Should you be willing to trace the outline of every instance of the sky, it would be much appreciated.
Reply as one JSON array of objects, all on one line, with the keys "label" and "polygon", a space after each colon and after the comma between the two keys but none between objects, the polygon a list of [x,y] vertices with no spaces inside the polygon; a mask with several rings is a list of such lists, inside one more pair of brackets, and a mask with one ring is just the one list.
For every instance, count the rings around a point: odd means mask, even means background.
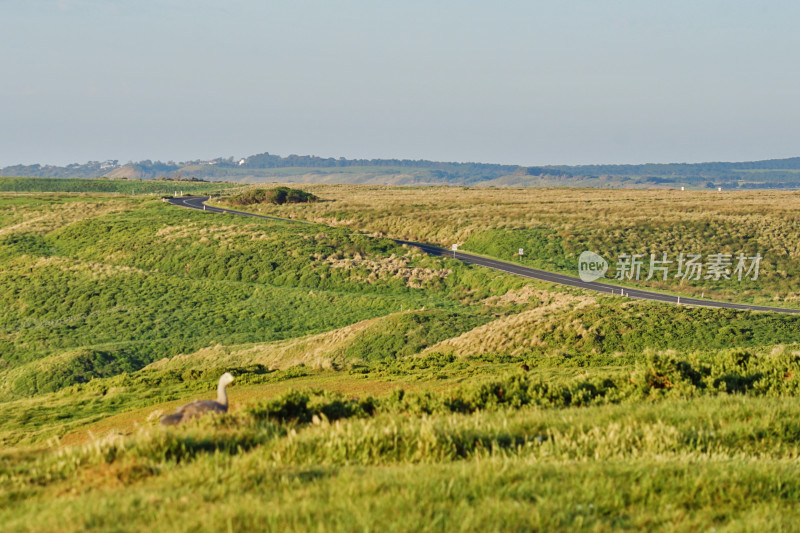
[{"label": "sky", "polygon": [[800,1],[629,0],[425,1],[185,0],[0,0],[0,164],[60,164],[110,159],[180,161],[245,156],[263,152],[353,158],[399,158],[537,165],[557,164],[740,161],[800,156]]}]

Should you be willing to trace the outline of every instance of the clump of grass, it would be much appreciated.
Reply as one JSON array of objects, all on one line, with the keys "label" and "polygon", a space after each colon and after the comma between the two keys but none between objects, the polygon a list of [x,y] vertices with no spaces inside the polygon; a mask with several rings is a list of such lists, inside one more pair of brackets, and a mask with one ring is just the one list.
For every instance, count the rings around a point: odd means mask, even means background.
[{"label": "clump of grass", "polygon": [[[107,529],[122,518],[129,527],[151,529],[166,519],[187,530],[287,522],[301,530],[313,523],[341,530],[355,518],[374,525],[401,510],[411,515],[410,529],[433,519],[455,528],[464,516],[457,509],[483,509],[470,523],[503,524],[504,530],[526,526],[566,528],[577,520],[603,528],[651,525],[655,513],[660,525],[721,525],[737,520],[760,525],[777,508],[791,509],[800,491],[796,482],[800,411],[795,398],[761,398],[745,395],[692,398],[669,397],[656,401],[559,409],[489,407],[469,414],[446,412],[421,416],[378,408],[373,416],[354,415],[333,420],[321,416],[324,409],[344,399],[305,391],[249,412],[201,419],[175,429],[145,428],[129,436],[111,435],[82,446],[18,453],[0,453],[0,517],[12,529],[52,529],[54,512],[60,517],[60,530]],[[475,388],[476,399],[484,393],[500,398],[495,388]],[[413,394],[396,393],[391,402],[407,401]],[[740,364],[742,358],[731,355],[730,365]],[[475,501],[491,502],[491,510]],[[214,505],[193,505],[213,500]]]},{"label": "clump of grass", "polygon": [[270,189],[260,189],[262,188],[251,189],[237,195],[231,197],[227,200],[234,205],[243,206],[266,203],[277,205],[300,203],[318,202],[319,198],[313,194],[302,190],[282,186]]}]

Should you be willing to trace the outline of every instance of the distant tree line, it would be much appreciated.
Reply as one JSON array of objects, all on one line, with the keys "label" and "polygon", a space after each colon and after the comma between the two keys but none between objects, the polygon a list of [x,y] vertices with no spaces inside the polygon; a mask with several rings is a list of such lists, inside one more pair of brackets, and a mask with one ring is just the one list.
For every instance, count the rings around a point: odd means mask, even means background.
[{"label": "distant tree line", "polygon": [[324,168],[337,167],[399,167],[426,168],[447,170],[452,169],[466,169],[470,171],[495,171],[499,170],[508,173],[518,170],[518,165],[505,165],[478,163],[466,163],[438,162],[426,160],[391,159],[347,159],[342,157],[338,158],[323,158],[309,155],[301,156],[294,154],[284,157],[265,152],[246,158],[241,166],[248,168],[273,168],[296,167]]},{"label": "distant tree line", "polygon": [[521,168],[516,165],[505,165],[468,162],[464,163],[452,162],[439,162],[427,160],[387,159],[365,159],[325,158],[310,155],[302,156],[292,154],[284,157],[266,152],[246,158],[241,164],[235,163],[239,168],[256,169],[283,168],[291,167],[314,168],[373,167],[385,168],[389,167],[415,169],[429,169],[431,177],[435,180],[462,179],[477,178],[488,179],[512,173]]},{"label": "distant tree line", "polygon": [[[427,160],[326,158],[309,155],[290,155],[285,157],[266,152],[241,159],[233,157],[190,161],[177,163],[146,160],[122,165],[116,159],[103,162],[91,161],[85,164],[74,163],[66,166],[40,165],[16,165],[0,169],[0,176],[75,178],[91,178],[125,176],[142,179],[194,177],[227,180],[239,180],[245,177],[287,176],[272,169],[309,169],[305,173],[341,174],[340,183],[360,182],[354,175],[362,171],[373,175],[406,174],[406,184],[481,185],[492,180],[513,175],[516,179],[531,176],[542,176],[551,184],[569,186],[575,179],[582,180],[581,186],[593,186],[594,178],[602,178],[597,186],[678,186],[703,187],[706,183],[727,188],[789,188],[800,187],[800,157],[735,163],[722,162],[625,165],[566,165],[524,166],[466,162],[439,162]],[[526,184],[526,179],[518,179],[511,184]]]},{"label": "distant tree line", "polygon": [[561,170],[579,175],[609,175],[616,176],[620,175],[635,176],[698,176],[736,173],[738,171],[765,170],[800,170],[800,157],[791,158],[744,162],[721,162],[653,164],[629,165],[591,165],[569,166],[554,166],[549,168]]}]

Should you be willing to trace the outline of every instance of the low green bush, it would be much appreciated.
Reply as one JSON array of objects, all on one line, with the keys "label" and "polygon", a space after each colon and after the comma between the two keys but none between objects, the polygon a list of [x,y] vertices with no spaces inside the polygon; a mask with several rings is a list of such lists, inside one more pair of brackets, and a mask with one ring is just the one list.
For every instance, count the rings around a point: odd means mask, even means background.
[{"label": "low green bush", "polygon": [[272,420],[277,422],[310,423],[316,415],[320,421],[324,418],[330,421],[354,417],[366,417],[375,413],[375,400],[370,397],[361,400],[354,398],[346,398],[338,394],[324,391],[311,390],[305,391],[292,390],[275,399],[248,406],[245,410],[245,415],[257,420]]},{"label": "low green bush", "polygon": [[283,186],[270,189],[252,189],[228,199],[229,202],[235,205],[244,206],[265,203],[280,205],[287,203],[305,203],[319,201],[318,197],[308,192]]}]

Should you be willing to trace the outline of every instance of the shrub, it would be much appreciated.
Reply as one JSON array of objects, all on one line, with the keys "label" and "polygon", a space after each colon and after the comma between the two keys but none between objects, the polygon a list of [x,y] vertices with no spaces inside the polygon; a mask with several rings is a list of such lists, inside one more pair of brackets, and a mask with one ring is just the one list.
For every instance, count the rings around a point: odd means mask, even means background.
[{"label": "shrub", "polygon": [[257,420],[270,420],[281,423],[310,423],[315,416],[332,421],[345,418],[370,416],[375,412],[375,402],[370,396],[361,401],[356,398],[349,399],[335,393],[311,390],[304,391],[292,390],[275,399],[252,405],[246,408],[245,414]]},{"label": "shrub", "polygon": [[287,203],[305,203],[319,201],[318,197],[310,193],[297,189],[292,189],[282,186],[271,189],[252,189],[230,198],[230,202],[234,204],[243,206],[255,204],[268,203],[277,205],[281,205]]}]

